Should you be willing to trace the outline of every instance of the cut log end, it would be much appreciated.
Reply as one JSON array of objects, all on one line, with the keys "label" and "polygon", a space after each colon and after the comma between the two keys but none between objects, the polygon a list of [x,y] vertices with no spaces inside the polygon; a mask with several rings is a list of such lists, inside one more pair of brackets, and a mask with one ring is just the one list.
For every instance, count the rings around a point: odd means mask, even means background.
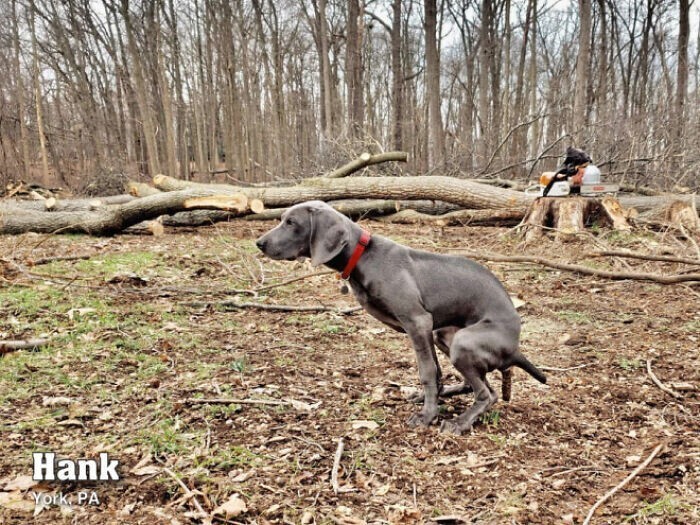
[{"label": "cut log end", "polygon": [[248,198],[242,194],[236,194],[232,195],[217,195],[201,197],[193,197],[184,201],[184,208],[189,209],[199,208],[197,209],[207,208],[220,209],[230,211],[245,212],[248,208]]},{"label": "cut log end", "polygon": [[251,199],[248,204],[249,204],[250,211],[257,214],[262,212],[266,209],[265,208],[263,201],[259,199]]}]

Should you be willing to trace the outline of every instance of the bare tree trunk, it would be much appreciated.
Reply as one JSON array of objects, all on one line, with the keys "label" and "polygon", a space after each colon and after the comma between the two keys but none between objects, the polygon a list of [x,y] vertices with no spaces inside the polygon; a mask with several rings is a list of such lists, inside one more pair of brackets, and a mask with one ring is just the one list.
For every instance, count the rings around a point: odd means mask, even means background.
[{"label": "bare tree trunk", "polygon": [[25,175],[29,173],[30,165],[29,142],[29,136],[26,123],[25,114],[26,109],[25,90],[21,68],[20,59],[21,55],[20,46],[19,17],[17,11],[17,0],[12,0],[12,20],[13,32],[12,36],[13,44],[13,59],[14,73],[16,84],[18,108],[18,118],[20,130],[20,144],[22,165]]},{"label": "bare tree trunk", "polygon": [[363,20],[363,6],[359,0],[348,0],[348,18],[346,52],[346,78],[348,109],[348,128],[350,137],[359,138],[363,132],[364,122],[363,67],[364,69],[362,52],[364,27]]},{"label": "bare tree trunk", "polygon": [[152,176],[161,171],[159,153],[157,144],[156,129],[153,112],[150,107],[148,93],[143,66],[143,60],[136,39],[132,18],[129,12],[129,4],[128,0],[121,0],[120,7],[126,30],[127,41],[127,45],[133,64],[132,70],[136,86],[135,92],[142,124],[143,134],[146,144],[149,172]]},{"label": "bare tree trunk", "polygon": [[403,149],[403,96],[404,75],[401,55],[402,41],[401,31],[402,13],[402,0],[394,0],[392,4],[391,49],[392,79],[392,120],[393,142],[394,149],[399,150]]},{"label": "bare tree trunk", "polygon": [[28,14],[28,18],[32,42],[33,76],[34,89],[37,126],[42,164],[42,170],[45,183],[49,183],[49,168],[43,117],[43,96],[41,90],[40,70],[37,43],[37,38],[34,19],[36,7],[32,1],[32,8]]},{"label": "bare tree trunk", "polygon": [[674,149],[676,153],[680,153],[683,149],[683,144],[684,130],[687,124],[685,120],[685,107],[687,95],[688,83],[688,45],[690,28],[689,25],[689,0],[679,0],[679,22],[678,45],[678,59],[677,70],[676,93],[674,104],[674,111],[675,115],[674,122],[675,140],[676,144]]},{"label": "bare tree trunk", "polygon": [[587,122],[589,112],[587,105],[587,87],[589,82],[590,68],[591,19],[591,0],[579,0],[579,22],[580,26],[578,42],[579,50],[576,65],[576,78],[573,114],[574,133],[581,133]]},{"label": "bare tree trunk", "polygon": [[426,95],[428,103],[428,163],[431,168],[442,165],[445,160],[445,152],[444,135],[441,112],[440,69],[440,62],[437,45],[437,0],[424,0],[425,18],[426,75]]}]

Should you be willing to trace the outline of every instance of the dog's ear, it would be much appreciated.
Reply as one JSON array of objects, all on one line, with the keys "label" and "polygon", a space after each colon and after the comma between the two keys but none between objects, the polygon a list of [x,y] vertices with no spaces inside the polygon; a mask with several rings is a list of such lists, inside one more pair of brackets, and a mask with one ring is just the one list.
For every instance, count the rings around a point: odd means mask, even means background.
[{"label": "dog's ear", "polygon": [[310,208],[310,236],[309,245],[312,265],[315,266],[326,263],[335,257],[347,246],[349,238],[349,231],[342,216],[341,216],[329,206],[323,205],[315,206]]}]

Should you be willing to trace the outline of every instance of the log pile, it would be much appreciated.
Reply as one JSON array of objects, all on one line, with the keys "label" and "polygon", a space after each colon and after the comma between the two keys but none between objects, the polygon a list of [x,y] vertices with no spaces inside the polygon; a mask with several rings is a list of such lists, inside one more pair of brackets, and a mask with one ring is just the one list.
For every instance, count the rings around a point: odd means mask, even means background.
[{"label": "log pile", "polygon": [[[589,221],[595,220],[615,229],[628,230],[635,224],[675,226],[683,231],[700,232],[700,223],[693,195],[661,195],[595,199],[578,197],[560,198],[537,198],[504,186],[497,181],[480,181],[444,176],[405,176],[399,177],[347,176],[379,162],[406,160],[406,154],[400,151],[374,155],[364,154],[351,162],[323,176],[297,181],[248,185],[206,184],[180,180],[160,174],[153,178],[152,185],[129,182],[126,194],[94,199],[57,199],[53,197],[30,200],[7,198],[0,200],[0,234],[82,232],[94,235],[112,235],[139,225],[140,231],[161,232],[163,226],[197,226],[240,217],[253,220],[277,219],[286,207],[309,200],[324,200],[346,215],[353,217],[379,217],[384,221],[407,223],[427,223],[440,226],[455,225],[520,225],[526,240],[531,240],[553,228],[560,239],[565,240],[583,229]],[[146,221],[156,221],[158,228]]]}]

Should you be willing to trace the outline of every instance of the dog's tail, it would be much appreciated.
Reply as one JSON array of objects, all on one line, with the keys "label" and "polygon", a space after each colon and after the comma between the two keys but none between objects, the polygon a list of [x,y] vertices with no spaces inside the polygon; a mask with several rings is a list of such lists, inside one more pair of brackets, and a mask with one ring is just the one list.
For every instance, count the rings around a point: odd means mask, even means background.
[{"label": "dog's tail", "polygon": [[513,355],[510,360],[510,364],[518,367],[524,370],[528,373],[534,378],[541,383],[546,384],[547,380],[545,375],[522,354],[517,350]]}]

